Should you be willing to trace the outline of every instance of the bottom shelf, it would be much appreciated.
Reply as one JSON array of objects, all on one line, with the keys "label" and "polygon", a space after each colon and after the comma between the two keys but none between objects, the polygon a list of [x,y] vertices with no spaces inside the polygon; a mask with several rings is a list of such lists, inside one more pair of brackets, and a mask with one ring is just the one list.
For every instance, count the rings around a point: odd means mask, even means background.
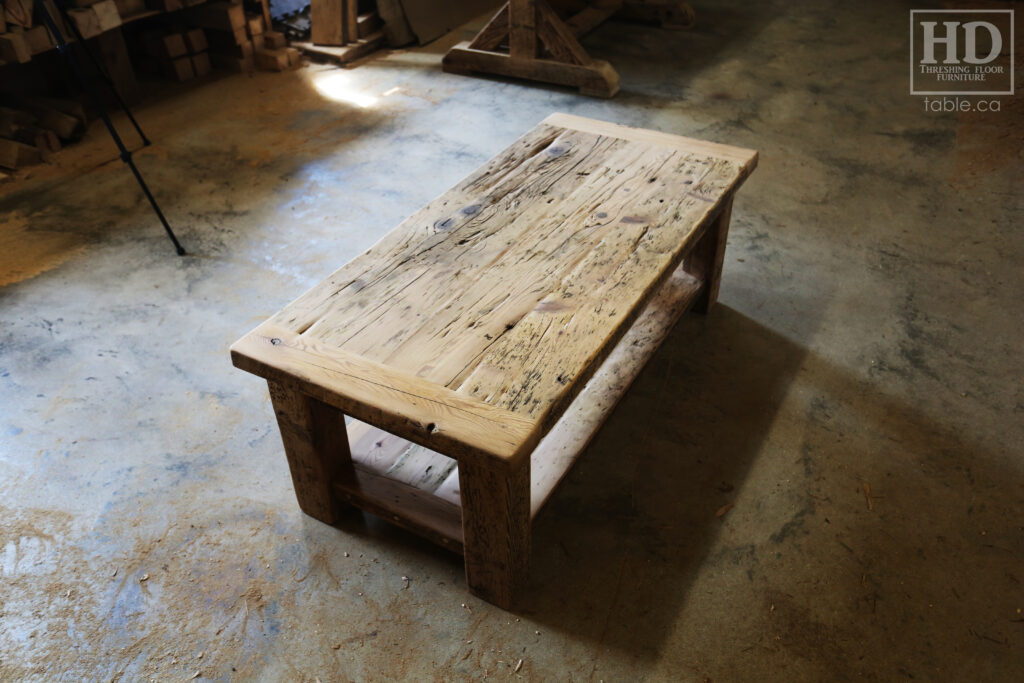
[{"label": "bottom shelf", "polygon": [[[463,543],[458,472],[455,460],[354,419],[347,427],[354,468],[351,475],[335,485],[340,495],[350,503],[421,535],[461,554]],[[559,420],[531,454],[531,518],[537,515],[678,320],[695,301],[702,288],[701,282],[680,269],[667,281]]]}]

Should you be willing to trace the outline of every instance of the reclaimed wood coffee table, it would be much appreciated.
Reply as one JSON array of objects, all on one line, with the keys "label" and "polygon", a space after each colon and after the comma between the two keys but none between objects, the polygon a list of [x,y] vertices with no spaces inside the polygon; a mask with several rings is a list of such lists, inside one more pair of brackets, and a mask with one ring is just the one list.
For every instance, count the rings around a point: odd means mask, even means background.
[{"label": "reclaimed wood coffee table", "polygon": [[331,525],[348,504],[373,513],[463,554],[470,590],[491,602],[507,608],[527,573],[531,522],[681,314],[691,307],[705,313],[716,300],[734,192],[756,165],[757,152],[556,113],[449,191],[427,205],[369,249],[234,344],[230,350],[235,366],[267,379],[299,505],[304,512]]}]

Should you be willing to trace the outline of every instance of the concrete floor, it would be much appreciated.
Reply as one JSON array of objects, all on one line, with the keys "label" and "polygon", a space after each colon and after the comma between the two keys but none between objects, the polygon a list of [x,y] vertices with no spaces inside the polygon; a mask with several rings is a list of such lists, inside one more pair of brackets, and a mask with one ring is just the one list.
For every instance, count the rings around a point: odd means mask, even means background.
[{"label": "concrete floor", "polygon": [[[137,158],[192,256],[177,258],[101,128],[0,193],[0,680],[198,680],[337,681],[504,679],[622,681],[1016,680],[1024,663],[1024,400],[1021,395],[1022,99],[1004,98],[1000,114],[933,114],[908,93],[903,2],[698,3],[701,25],[683,34],[609,23],[586,41],[593,54],[616,64],[625,86],[613,101],[589,100],[555,88],[442,74],[439,57],[467,29],[425,49],[380,54],[350,71],[312,65],[297,72],[220,78],[137,112],[155,144]],[[460,559],[376,520],[331,529],[299,513],[263,382],[230,367],[228,344],[347,260],[552,111],[564,111],[757,148],[761,165],[737,198],[719,307],[710,317],[684,319],[609,421],[536,525],[529,592],[513,614],[467,595]]]}]

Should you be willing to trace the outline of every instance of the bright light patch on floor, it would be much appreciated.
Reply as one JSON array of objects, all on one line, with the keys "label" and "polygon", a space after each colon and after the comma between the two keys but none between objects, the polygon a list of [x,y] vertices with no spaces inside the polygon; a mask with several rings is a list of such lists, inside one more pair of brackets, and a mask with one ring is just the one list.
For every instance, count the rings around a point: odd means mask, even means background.
[{"label": "bright light patch on floor", "polygon": [[313,85],[322,96],[334,101],[352,104],[362,108],[373,107],[377,102],[377,98],[359,91],[350,75],[343,72],[334,71],[315,74],[312,79]]}]

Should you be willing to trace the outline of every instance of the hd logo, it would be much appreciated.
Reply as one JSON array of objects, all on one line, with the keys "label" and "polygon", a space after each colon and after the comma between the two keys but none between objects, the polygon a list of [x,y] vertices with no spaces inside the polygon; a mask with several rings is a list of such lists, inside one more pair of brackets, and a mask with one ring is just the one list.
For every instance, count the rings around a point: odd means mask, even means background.
[{"label": "hd logo", "polygon": [[911,10],[910,18],[910,93],[914,95],[1014,95],[1014,10]]}]

